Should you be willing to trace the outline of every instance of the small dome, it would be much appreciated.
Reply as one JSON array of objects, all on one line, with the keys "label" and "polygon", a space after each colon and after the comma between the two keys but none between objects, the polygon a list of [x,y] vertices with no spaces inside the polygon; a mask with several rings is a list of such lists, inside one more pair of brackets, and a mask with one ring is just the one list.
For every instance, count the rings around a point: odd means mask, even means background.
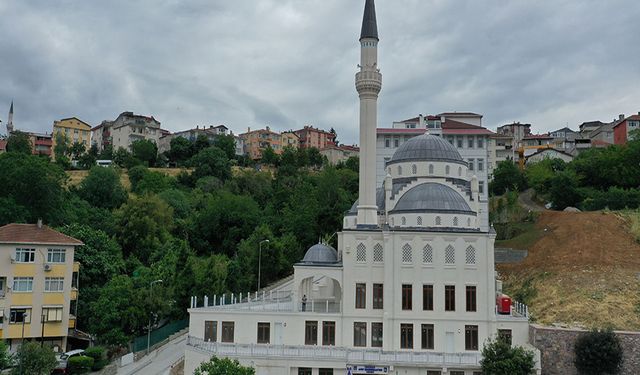
[{"label": "small dome", "polygon": [[396,150],[393,156],[387,165],[400,162],[413,161],[439,161],[462,162],[464,161],[454,146],[441,137],[427,134],[425,134],[412,138],[406,142]]},{"label": "small dome", "polygon": [[[384,211],[385,207],[385,193],[383,188],[377,188],[376,193],[376,204],[378,208],[379,213],[380,212]],[[357,214],[357,207],[359,203],[359,199],[357,199],[352,206],[348,212],[348,214]]]},{"label": "small dome", "polygon": [[417,211],[439,213],[452,213],[471,214],[475,215],[462,195],[453,189],[445,185],[437,183],[423,183],[412,188],[405,193],[394,207],[392,212],[411,211]]},{"label": "small dome", "polygon": [[330,246],[320,243],[318,243],[309,248],[306,253],[301,263],[314,264],[338,263],[337,251]]}]

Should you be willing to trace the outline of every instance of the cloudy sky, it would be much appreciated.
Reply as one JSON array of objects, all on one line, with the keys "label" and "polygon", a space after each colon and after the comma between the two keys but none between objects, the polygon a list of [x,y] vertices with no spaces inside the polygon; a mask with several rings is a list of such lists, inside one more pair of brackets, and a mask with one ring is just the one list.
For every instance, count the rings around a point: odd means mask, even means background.
[{"label": "cloudy sky", "polygon": [[[342,143],[357,143],[358,101],[353,82],[359,57],[358,39],[364,0],[111,0],[107,1],[57,0],[0,0],[0,118],[5,124],[10,101],[15,100],[15,125],[22,130],[51,131],[53,120],[73,116],[95,125],[126,110],[156,117],[164,128],[174,131],[207,124],[225,124],[237,133],[267,125],[279,131],[311,124],[323,128],[335,127]],[[510,0],[378,0],[376,5],[380,38],[379,63],[384,77],[379,103],[379,127],[389,127],[394,120],[447,111],[473,111],[484,115],[483,124],[490,129],[510,121],[532,122],[535,131],[546,131],[591,120],[611,120],[618,115],[640,112],[640,2],[633,0],[544,0],[538,1]]]}]

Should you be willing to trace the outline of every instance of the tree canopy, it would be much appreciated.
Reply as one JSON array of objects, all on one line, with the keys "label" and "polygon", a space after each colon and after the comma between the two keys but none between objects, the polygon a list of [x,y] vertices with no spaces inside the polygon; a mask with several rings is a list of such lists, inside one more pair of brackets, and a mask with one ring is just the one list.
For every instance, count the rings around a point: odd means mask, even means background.
[{"label": "tree canopy", "polygon": [[534,357],[533,353],[521,347],[513,347],[501,337],[495,340],[490,340],[483,346],[482,353],[481,367],[484,374],[501,375],[528,375],[532,374],[535,366]]}]

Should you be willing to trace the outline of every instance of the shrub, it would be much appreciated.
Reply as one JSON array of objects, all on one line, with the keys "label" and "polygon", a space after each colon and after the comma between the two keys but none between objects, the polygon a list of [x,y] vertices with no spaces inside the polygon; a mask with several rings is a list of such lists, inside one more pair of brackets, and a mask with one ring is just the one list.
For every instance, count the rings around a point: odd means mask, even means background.
[{"label": "shrub", "polygon": [[502,375],[529,375],[533,373],[535,363],[533,353],[521,347],[513,347],[508,343],[501,339],[494,340],[489,340],[484,346],[482,350],[482,358],[481,363],[483,374]]},{"label": "shrub", "polygon": [[93,358],[94,362],[92,368],[93,372],[99,370],[106,366],[108,362],[105,356],[106,352],[105,348],[99,346],[89,347],[91,348],[86,349],[84,354],[89,357]]},{"label": "shrub", "polygon": [[90,372],[94,364],[94,358],[87,356],[75,356],[77,357],[72,357],[68,359],[67,365],[67,369],[69,374],[84,374]]},{"label": "shrub", "polygon": [[611,329],[601,330],[596,329],[580,336],[576,341],[574,349],[575,357],[575,365],[579,372],[584,375],[609,374],[617,374],[621,370],[623,351],[618,338]]}]

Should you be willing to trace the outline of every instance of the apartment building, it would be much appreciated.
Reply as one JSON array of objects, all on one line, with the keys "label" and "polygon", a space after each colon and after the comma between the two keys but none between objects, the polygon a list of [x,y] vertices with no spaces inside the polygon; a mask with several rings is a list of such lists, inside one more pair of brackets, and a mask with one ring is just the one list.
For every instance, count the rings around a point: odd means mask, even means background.
[{"label": "apartment building", "polygon": [[80,143],[84,145],[87,150],[91,147],[91,125],[75,117],[72,117],[54,121],[53,125],[52,140],[52,147],[55,148],[57,135],[60,134],[66,137],[69,144]]},{"label": "apartment building", "polygon": [[136,115],[132,112],[123,112],[113,121],[104,121],[99,125],[91,129],[92,135],[92,143],[97,145],[100,151],[110,145],[116,150],[120,148],[131,150],[131,145],[134,141],[146,139],[158,144],[160,138],[163,134],[163,130],[160,127],[161,123],[151,116]]},{"label": "apartment building", "polygon": [[243,139],[245,152],[251,159],[256,160],[261,159],[264,150],[270,147],[277,154],[281,154],[283,149],[282,138],[281,134],[272,131],[268,125],[265,129],[251,130],[249,127],[246,133],[239,134],[239,137]]},{"label": "apartment building", "polygon": [[299,138],[299,148],[316,148],[320,150],[330,146],[335,146],[335,134],[316,128],[312,126],[304,126],[303,128],[295,131]]},{"label": "apartment building", "polygon": [[78,296],[78,281],[79,263],[74,261],[74,252],[76,247],[82,245],[81,241],[65,235],[50,228],[39,221],[38,224],[10,224],[0,227],[0,256],[3,260],[0,264],[0,317],[0,337],[8,342],[11,351],[15,351],[24,339],[42,341],[60,352],[66,351],[68,336],[73,336],[76,325],[76,304]]}]

